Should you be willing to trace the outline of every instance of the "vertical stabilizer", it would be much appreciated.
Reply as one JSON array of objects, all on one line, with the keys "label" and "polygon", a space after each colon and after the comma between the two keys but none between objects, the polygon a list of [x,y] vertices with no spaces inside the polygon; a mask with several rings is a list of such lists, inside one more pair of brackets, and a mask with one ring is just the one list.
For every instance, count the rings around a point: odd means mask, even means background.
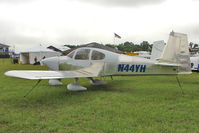
[{"label": "vertical stabilizer", "polygon": [[160,41],[155,41],[153,44],[151,55],[151,59],[154,60],[159,60],[164,49],[165,45],[164,41],[162,40]]},{"label": "vertical stabilizer", "polygon": [[188,39],[186,34],[178,33],[176,33],[172,31],[169,36],[169,38],[167,43],[160,58],[159,62],[163,62],[170,63],[178,64],[179,66],[178,73],[182,74],[185,73],[191,73],[190,60],[188,45]]}]

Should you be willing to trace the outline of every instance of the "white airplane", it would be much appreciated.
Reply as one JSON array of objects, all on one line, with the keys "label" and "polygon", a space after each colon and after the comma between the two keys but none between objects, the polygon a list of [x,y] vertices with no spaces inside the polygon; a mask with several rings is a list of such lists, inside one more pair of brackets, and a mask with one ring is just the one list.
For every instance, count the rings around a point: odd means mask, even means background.
[{"label": "white airplane", "polygon": [[75,78],[74,83],[67,85],[68,90],[74,91],[85,90],[88,88],[78,85],[78,78],[86,77],[91,80],[91,84],[96,85],[100,85],[105,84],[105,82],[92,78],[95,77],[106,76],[127,75],[125,76],[134,75],[168,75],[187,74],[191,74],[190,64],[190,60],[188,46],[188,40],[186,34],[178,33],[171,32],[167,43],[161,56],[159,60],[150,60],[133,56],[130,56],[116,53],[102,49],[87,47],[79,48],[73,51],[66,56],[54,57],[48,58],[41,61],[41,65],[46,65],[51,71],[23,71],[25,70],[19,71],[20,70],[9,71],[4,74],[7,76],[28,79],[34,80],[38,80],[49,79],[49,84],[54,85],[61,85],[60,79],[67,78]]},{"label": "white airplane", "polygon": [[191,70],[194,71],[199,71],[199,58],[198,54],[192,57],[190,57],[191,66]]}]

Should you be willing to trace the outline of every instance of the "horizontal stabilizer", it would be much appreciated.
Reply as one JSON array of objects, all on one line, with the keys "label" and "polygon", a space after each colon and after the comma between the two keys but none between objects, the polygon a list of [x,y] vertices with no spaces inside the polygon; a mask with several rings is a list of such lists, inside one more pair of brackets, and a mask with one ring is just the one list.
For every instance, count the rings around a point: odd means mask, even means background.
[{"label": "horizontal stabilizer", "polygon": [[176,66],[176,67],[180,66],[180,64],[168,63],[155,63],[155,65],[168,66]]}]

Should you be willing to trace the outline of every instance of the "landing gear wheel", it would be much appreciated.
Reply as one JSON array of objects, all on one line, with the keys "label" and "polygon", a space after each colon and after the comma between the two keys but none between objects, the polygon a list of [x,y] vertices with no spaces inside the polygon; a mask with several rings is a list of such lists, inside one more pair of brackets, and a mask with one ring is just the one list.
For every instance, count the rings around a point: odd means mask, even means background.
[{"label": "landing gear wheel", "polygon": [[88,89],[84,87],[79,85],[78,85],[77,81],[78,83],[78,78],[75,78],[74,81],[75,82],[67,85],[67,89],[71,91],[83,91]]},{"label": "landing gear wheel", "polygon": [[49,85],[56,86],[63,85],[63,82],[62,84],[61,80],[50,79],[49,81]]},{"label": "landing gear wheel", "polygon": [[67,85],[67,89],[71,91],[83,91],[88,89],[84,87],[77,84],[72,83]]}]

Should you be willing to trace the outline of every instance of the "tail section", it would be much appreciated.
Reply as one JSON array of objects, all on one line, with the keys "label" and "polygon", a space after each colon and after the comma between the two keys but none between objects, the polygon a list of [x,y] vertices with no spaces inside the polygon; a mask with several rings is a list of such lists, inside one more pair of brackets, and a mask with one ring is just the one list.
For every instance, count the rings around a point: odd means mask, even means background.
[{"label": "tail section", "polygon": [[164,49],[165,45],[164,41],[162,40],[160,41],[155,41],[153,44],[151,55],[151,59],[154,60],[159,60]]},{"label": "tail section", "polygon": [[179,65],[178,69],[178,73],[181,74],[191,73],[190,60],[190,58],[188,46],[188,39],[186,34],[178,33],[176,33],[172,31],[170,34],[168,41],[164,49],[159,61],[161,64],[162,62],[167,63],[175,64]]}]

